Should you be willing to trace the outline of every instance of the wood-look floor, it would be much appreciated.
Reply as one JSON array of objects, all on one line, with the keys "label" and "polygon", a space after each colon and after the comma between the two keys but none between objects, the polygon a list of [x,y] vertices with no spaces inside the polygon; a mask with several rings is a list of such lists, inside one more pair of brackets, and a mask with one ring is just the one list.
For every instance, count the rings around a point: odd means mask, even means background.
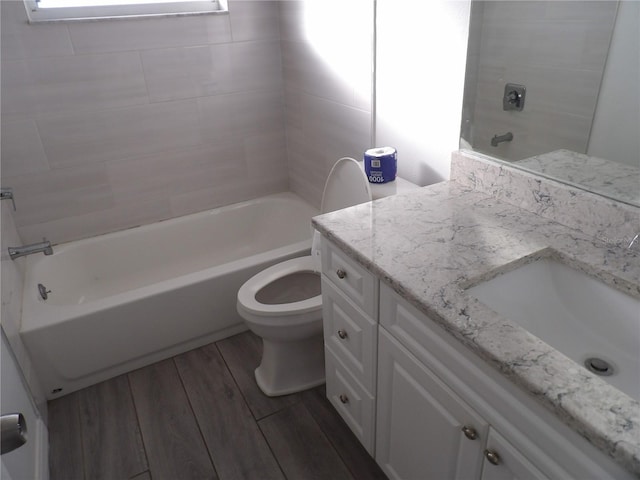
[{"label": "wood-look floor", "polygon": [[265,396],[254,382],[253,371],[260,362],[261,340],[250,332],[246,332],[115,378],[49,402],[50,480],[111,480],[290,479],[386,479],[384,475],[325,398],[324,387],[288,396],[272,398]]}]

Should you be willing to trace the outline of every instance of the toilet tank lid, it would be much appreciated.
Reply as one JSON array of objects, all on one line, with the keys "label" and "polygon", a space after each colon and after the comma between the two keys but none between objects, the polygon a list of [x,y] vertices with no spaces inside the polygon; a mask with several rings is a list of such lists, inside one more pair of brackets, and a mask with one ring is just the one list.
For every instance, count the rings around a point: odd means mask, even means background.
[{"label": "toilet tank lid", "polygon": [[345,208],[370,201],[372,200],[370,184],[364,172],[357,161],[352,158],[347,157],[343,157],[336,162],[330,172],[326,182],[323,194],[321,208],[321,213],[326,213]]}]

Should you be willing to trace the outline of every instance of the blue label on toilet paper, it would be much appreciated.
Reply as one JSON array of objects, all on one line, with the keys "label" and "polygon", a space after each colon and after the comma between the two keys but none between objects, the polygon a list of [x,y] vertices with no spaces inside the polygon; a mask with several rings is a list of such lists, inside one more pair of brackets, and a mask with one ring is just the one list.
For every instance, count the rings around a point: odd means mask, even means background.
[{"label": "blue label on toilet paper", "polygon": [[395,180],[397,169],[397,153],[394,147],[381,147],[367,150],[364,154],[364,160],[365,172],[370,183],[386,183]]}]

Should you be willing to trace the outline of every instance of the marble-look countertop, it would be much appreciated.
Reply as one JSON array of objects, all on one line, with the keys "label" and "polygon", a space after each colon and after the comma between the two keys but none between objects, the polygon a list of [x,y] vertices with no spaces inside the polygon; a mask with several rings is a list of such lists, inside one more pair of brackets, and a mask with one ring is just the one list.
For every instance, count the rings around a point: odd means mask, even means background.
[{"label": "marble-look countertop", "polygon": [[465,293],[463,289],[529,261],[552,255],[571,267],[579,269],[635,297],[640,299],[640,250],[612,247],[595,238],[452,182],[438,184],[313,218],[315,228],[461,342],[529,393],[569,426],[628,470],[640,476],[640,403],[602,380],[515,324],[497,314]]},{"label": "marble-look countertop", "polygon": [[514,162],[514,164],[556,179],[571,183],[617,200],[622,201],[636,205],[640,205],[640,168],[634,166],[574,152],[569,150],[562,149],[542,154]]}]

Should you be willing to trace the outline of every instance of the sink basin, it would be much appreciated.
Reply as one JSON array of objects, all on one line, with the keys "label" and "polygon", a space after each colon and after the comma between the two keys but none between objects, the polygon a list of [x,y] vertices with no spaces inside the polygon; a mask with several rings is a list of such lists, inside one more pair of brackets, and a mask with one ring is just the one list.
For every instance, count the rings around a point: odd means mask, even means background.
[{"label": "sink basin", "polygon": [[548,258],[535,261],[467,289],[467,293],[476,298],[502,316],[516,323],[581,365],[597,374],[602,375],[604,380],[634,398],[640,400],[640,301],[556,260]]}]

